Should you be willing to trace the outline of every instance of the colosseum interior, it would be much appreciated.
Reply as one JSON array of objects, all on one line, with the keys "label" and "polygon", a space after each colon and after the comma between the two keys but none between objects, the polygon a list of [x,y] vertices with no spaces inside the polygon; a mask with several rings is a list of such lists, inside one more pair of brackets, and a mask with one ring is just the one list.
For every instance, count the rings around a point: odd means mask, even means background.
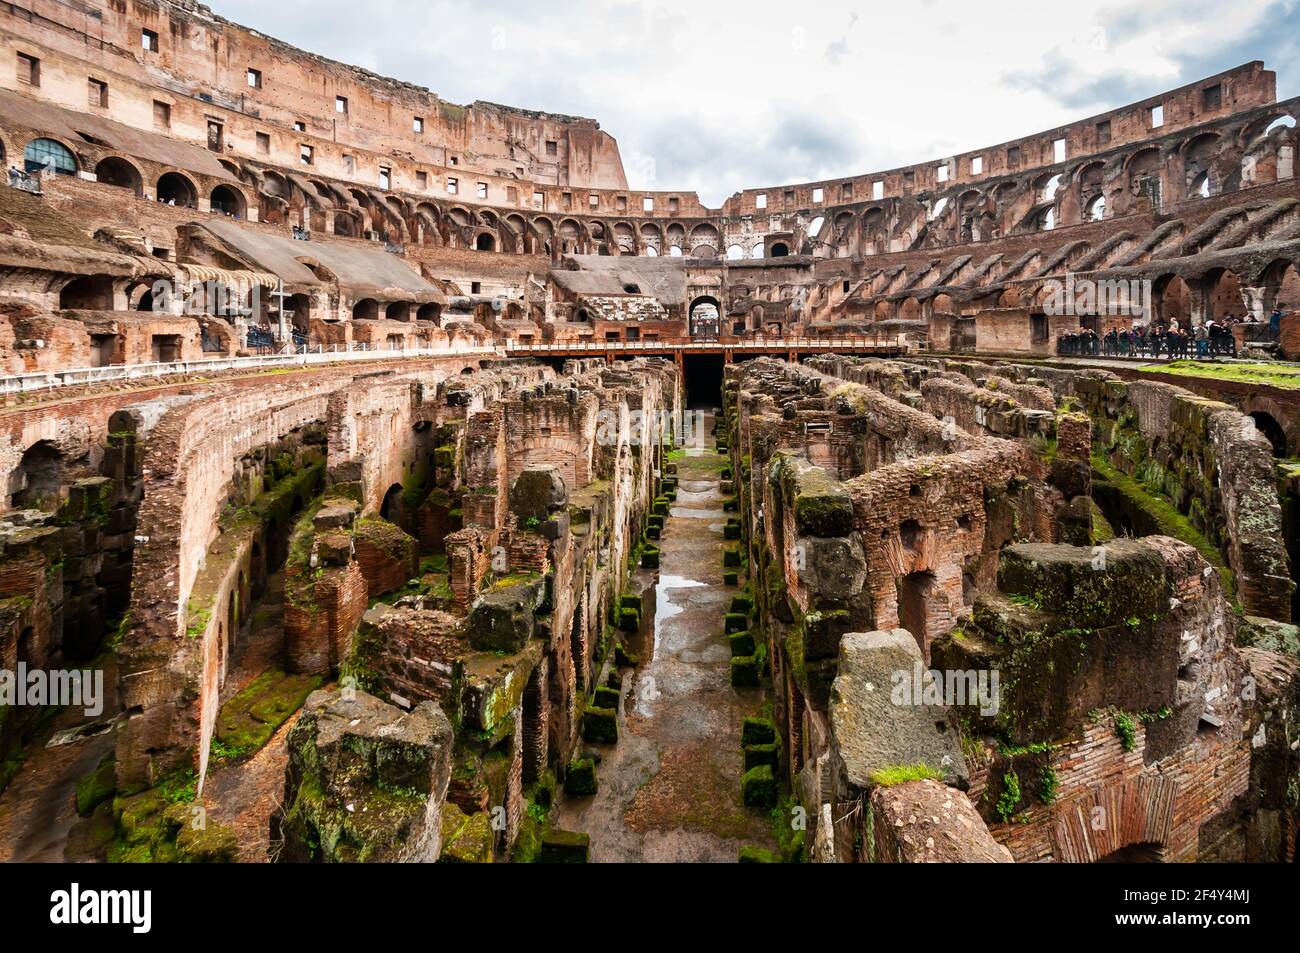
[{"label": "colosseum interior", "polygon": [[[15,0],[0,11],[0,483],[0,860],[134,862],[910,862],[1295,861],[1300,811],[1300,364],[1300,210],[1295,99],[1277,99],[1275,73],[1253,61],[1089,118],[971,152],[837,180],[742,189],[711,209],[692,192],[631,190],[616,140],[593,119],[442,99],[434,92],[291,47],[189,0]],[[1118,288],[1105,314],[1083,299]]]}]

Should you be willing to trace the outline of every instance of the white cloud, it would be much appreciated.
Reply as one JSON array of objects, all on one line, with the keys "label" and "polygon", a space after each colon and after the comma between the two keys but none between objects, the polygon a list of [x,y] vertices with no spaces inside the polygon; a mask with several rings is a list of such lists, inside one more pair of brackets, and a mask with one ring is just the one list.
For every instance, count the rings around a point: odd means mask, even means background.
[{"label": "white cloud", "polygon": [[1077,0],[1065,12],[1036,0],[1009,0],[977,6],[952,0],[887,5],[841,0],[799,6],[767,0],[581,0],[547,5],[509,0],[375,0],[362,4],[340,0],[215,0],[214,12],[310,50],[427,87],[455,103],[478,99],[595,118],[618,139],[633,187],[694,190],[713,206],[738,189],[886,170],[1020,137],[1138,99],[1258,57],[1280,72],[1280,94],[1291,95],[1300,76],[1292,73],[1300,15],[1294,0],[1138,0]]}]

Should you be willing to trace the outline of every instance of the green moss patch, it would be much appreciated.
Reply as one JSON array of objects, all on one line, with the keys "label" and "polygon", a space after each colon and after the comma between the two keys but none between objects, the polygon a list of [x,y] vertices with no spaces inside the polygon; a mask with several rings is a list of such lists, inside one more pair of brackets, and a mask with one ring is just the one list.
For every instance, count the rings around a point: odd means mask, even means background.
[{"label": "green moss patch", "polygon": [[917,780],[934,780],[942,782],[944,778],[944,773],[923,763],[916,764],[891,766],[875,771],[869,776],[869,780],[873,786],[889,787]]},{"label": "green moss patch", "polygon": [[1190,360],[1177,360],[1164,364],[1139,367],[1137,371],[1148,374],[1168,374],[1174,376],[1208,379],[1258,385],[1265,385],[1290,390],[1300,390],[1300,366],[1292,364],[1203,362]]},{"label": "green moss patch", "polygon": [[309,694],[321,685],[320,676],[288,675],[276,669],[262,674],[221,708],[212,740],[211,753],[219,761],[235,761],[249,756],[261,748],[287,719],[302,706]]}]

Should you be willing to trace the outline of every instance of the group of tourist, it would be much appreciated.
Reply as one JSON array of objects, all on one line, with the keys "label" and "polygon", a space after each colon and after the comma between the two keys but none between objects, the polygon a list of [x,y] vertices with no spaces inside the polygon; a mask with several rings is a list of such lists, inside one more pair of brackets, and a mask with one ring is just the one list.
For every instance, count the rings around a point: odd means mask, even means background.
[{"label": "group of tourist", "polygon": [[[1251,325],[1261,324],[1253,314],[1238,315],[1228,314],[1217,320],[1212,319],[1191,328],[1182,327],[1176,319],[1169,322],[1131,328],[1111,327],[1101,335],[1089,328],[1061,335],[1057,338],[1057,353],[1063,356],[1095,356],[1179,359],[1183,358],[1214,359],[1216,355],[1236,356],[1238,346],[1232,328],[1238,324]],[[1281,318],[1287,313],[1285,304],[1279,303],[1267,320],[1269,339],[1275,341],[1280,337]]]}]

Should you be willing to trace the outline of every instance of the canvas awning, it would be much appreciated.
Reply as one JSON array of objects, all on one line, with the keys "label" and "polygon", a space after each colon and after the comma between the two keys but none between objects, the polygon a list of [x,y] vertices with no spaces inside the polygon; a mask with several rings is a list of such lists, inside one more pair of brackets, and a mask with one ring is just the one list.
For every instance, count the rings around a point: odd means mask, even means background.
[{"label": "canvas awning", "polygon": [[179,266],[192,282],[219,282],[229,287],[242,288],[257,286],[273,288],[279,284],[279,278],[271,273],[249,270],[230,270],[204,265],[186,263]]}]

